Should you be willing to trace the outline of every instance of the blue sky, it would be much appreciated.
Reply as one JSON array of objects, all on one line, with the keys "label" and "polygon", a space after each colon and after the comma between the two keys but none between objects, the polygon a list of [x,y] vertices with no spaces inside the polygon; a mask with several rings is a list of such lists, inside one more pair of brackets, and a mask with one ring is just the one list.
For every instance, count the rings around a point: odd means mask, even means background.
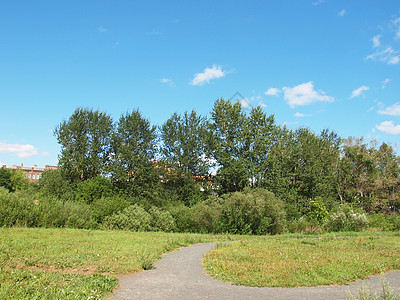
[{"label": "blue sky", "polygon": [[231,98],[237,91],[243,96],[242,105],[246,107],[262,105],[267,114],[274,114],[278,124],[285,124],[291,128],[306,126],[317,132],[327,127],[343,137],[354,136],[395,145],[400,141],[400,2],[396,0],[368,1],[315,0],[277,1],[186,1],[61,0],[38,1],[0,1],[0,163],[9,165],[22,163],[26,166],[56,164],[60,148],[52,132],[61,121],[68,118],[78,106],[89,107],[109,113],[116,121],[122,113],[138,108],[154,125],[161,125],[175,112],[181,113],[194,109],[201,114],[208,114],[217,98]]}]

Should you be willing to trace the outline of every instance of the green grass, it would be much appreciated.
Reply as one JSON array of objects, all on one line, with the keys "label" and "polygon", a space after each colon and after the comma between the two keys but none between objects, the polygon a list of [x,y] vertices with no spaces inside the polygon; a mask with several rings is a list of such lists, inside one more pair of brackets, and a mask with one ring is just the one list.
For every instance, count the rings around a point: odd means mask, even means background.
[{"label": "green grass", "polygon": [[400,269],[400,238],[398,233],[387,233],[383,234],[373,233],[363,233],[350,237],[336,237],[331,234],[324,236],[320,241],[319,247],[317,238],[309,238],[288,236],[268,237],[255,237],[251,240],[237,242],[227,245],[221,245],[207,254],[203,262],[208,273],[214,278],[240,285],[275,287],[292,287],[326,285],[343,284],[365,278],[373,274],[377,274],[391,270]]},{"label": "green grass", "polygon": [[400,269],[400,233],[344,233],[342,239],[332,234],[324,235],[319,248],[316,236],[288,235],[263,237],[226,235],[220,236],[194,234],[154,233],[142,233],[122,231],[99,231],[67,229],[17,228],[0,228],[0,299],[105,299],[118,285],[116,275],[133,274],[145,269],[150,269],[163,254],[194,243],[216,241],[241,240],[230,244],[218,243],[216,249],[208,253],[203,263],[210,274],[215,278],[243,285],[258,286],[274,286],[278,287],[307,286],[344,283],[392,269]]},{"label": "green grass", "polygon": [[150,269],[163,253],[172,251],[180,247],[200,242],[222,239],[225,237],[214,237],[210,235],[160,233],[143,233],[120,231],[97,231],[68,229],[14,228],[1,228],[0,233],[0,299],[89,299],[99,299],[104,297],[117,287],[118,283],[115,275],[133,274],[145,269]]}]

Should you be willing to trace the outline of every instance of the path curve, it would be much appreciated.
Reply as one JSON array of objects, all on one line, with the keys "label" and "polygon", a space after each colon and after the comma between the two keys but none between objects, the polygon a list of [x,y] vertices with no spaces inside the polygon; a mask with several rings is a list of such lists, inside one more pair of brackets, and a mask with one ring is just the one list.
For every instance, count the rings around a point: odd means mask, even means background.
[{"label": "path curve", "polygon": [[[210,251],[215,247],[215,243],[204,243],[193,245],[171,253],[164,255],[162,259],[157,262],[154,269],[133,275],[119,277],[120,287],[111,298],[124,300],[133,299],[226,299],[308,299],[306,300],[316,299],[333,300],[346,298],[346,291],[350,291],[354,295],[356,291],[360,289],[362,282],[371,289],[377,291],[381,289],[379,276],[373,276],[369,279],[348,285],[292,288],[277,288],[236,286],[229,283],[213,279],[205,273],[201,264],[201,260],[206,252]],[[400,292],[400,271],[394,271],[386,274],[386,278],[396,292]]]}]

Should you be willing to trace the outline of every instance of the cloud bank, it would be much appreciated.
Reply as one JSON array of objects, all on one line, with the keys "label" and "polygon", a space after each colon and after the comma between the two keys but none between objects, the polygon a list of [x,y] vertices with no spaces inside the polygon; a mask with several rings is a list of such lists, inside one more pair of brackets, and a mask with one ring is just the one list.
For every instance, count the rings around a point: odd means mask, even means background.
[{"label": "cloud bank", "polygon": [[1,143],[0,141],[0,153],[11,153],[21,158],[29,157],[33,156],[38,155],[38,149],[32,145],[28,144],[24,145],[18,144],[13,144]]}]

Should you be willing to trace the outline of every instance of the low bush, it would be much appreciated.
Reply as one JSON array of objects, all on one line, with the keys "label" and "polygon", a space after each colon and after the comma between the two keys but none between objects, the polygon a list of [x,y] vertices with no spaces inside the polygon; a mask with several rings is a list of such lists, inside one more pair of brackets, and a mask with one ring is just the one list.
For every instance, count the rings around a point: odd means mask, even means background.
[{"label": "low bush", "polygon": [[121,197],[117,196],[111,197],[102,197],[93,201],[90,206],[92,211],[92,216],[95,221],[100,224],[102,223],[105,217],[110,216],[115,213],[117,213],[128,207],[130,203],[125,199]]},{"label": "low bush", "polygon": [[172,216],[169,212],[156,207],[152,207],[149,211],[150,214],[152,218],[151,223],[151,230],[156,231],[163,231],[167,232],[174,231],[176,227],[175,222],[175,221]]},{"label": "low bush", "polygon": [[24,226],[31,227],[39,226],[40,215],[41,217],[39,206],[39,201],[31,194],[24,191],[18,191],[11,193],[6,189],[0,186],[0,226],[16,226],[20,225]]},{"label": "low bush", "polygon": [[350,205],[344,204],[339,207],[336,211],[331,213],[326,224],[326,228],[330,231],[360,231],[364,229],[369,225],[369,221],[365,213],[360,211],[355,211]]},{"label": "low bush", "polygon": [[391,231],[400,230],[400,215],[395,213],[393,213],[389,215],[382,213],[374,213],[376,214],[372,214],[368,215],[369,225],[370,229],[378,229],[384,231]]},{"label": "low bush", "polygon": [[187,207],[183,204],[177,204],[179,205],[172,206],[168,209],[175,222],[175,231],[180,232],[197,232],[197,225],[194,219],[193,220],[192,208]]},{"label": "low bush", "polygon": [[115,213],[113,215],[105,217],[103,222],[102,227],[106,229],[117,229],[137,231],[151,231],[151,225],[152,219],[151,215],[147,212],[141,207],[135,204],[130,206],[126,208],[121,212]]},{"label": "low bush", "polygon": [[264,189],[253,189],[247,188],[242,192],[237,192],[230,194],[222,195],[223,200],[219,222],[219,231],[240,234],[275,234],[284,232],[286,221],[286,215],[284,209],[284,205],[282,201],[274,196],[274,194]]},{"label": "low bush", "polygon": [[198,203],[192,207],[191,215],[193,220],[195,224],[195,231],[201,233],[209,233],[218,232],[219,225],[222,206],[222,198],[215,196],[211,196],[206,200]]}]

